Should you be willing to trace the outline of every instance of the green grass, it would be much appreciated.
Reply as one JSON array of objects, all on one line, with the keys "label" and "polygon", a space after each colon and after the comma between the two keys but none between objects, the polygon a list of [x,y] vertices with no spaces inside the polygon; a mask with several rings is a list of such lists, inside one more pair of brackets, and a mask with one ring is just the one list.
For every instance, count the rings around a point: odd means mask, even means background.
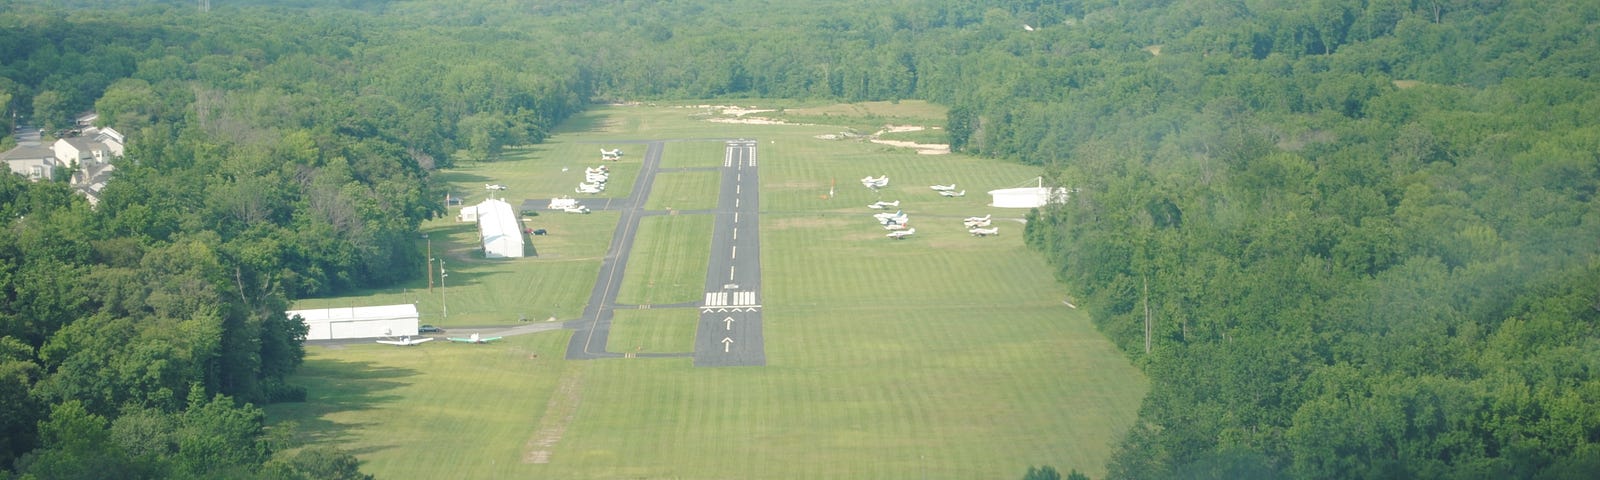
[{"label": "green grass", "polygon": [[[505,160],[456,169],[439,175],[481,192],[482,183],[506,183],[520,199],[577,183],[558,167],[597,156],[595,141],[743,137],[760,139],[764,329],[768,366],[756,368],[694,368],[689,358],[561,361],[568,332],[540,333],[485,346],[427,345],[412,349],[360,345],[339,349],[310,347],[308,365],[292,381],[309,386],[313,402],[271,408],[272,420],[297,422],[304,438],[350,448],[380,478],[1012,478],[1042,463],[1102,476],[1113,445],[1133,422],[1147,382],[1080,312],[1061,305],[1063,292],[1037,254],[1022,245],[1019,211],[989,208],[986,190],[1020,185],[1039,174],[1036,168],[957,155],[931,156],[853,140],[821,141],[816,135],[840,131],[840,125],[782,126],[709,123],[696,107],[600,107],[560,127],[550,143],[520,150]],[[575,317],[591,286],[618,216],[599,212],[589,215],[541,214],[530,222],[552,230],[551,238],[533,237],[541,258],[491,262],[474,256],[475,232],[441,220],[426,226],[449,257],[451,321],[506,321],[530,306],[558,302]],[[646,303],[699,300],[712,216],[646,216],[620,293],[623,302]],[[611,351],[682,352],[692,348],[697,309],[618,310],[610,341]],[[919,233],[904,242],[887,239],[864,205],[879,199],[899,200]],[[723,155],[721,141],[668,143],[667,160],[680,167]],[[958,222],[963,216],[994,213],[1000,237],[972,238]],[[671,171],[655,186],[660,197],[691,194],[698,180]],[[320,301],[344,306],[407,295],[399,291]],[[926,186],[955,182],[969,193],[965,198],[941,198]],[[865,175],[892,177],[880,197],[856,182]],[[529,445],[538,432],[558,428],[562,435],[549,448]],[[620,165],[636,167],[643,148],[633,143]],[[888,114],[871,110],[848,121],[866,124]],[[549,463],[523,463],[529,452],[547,451]],[[412,292],[426,288],[419,271]],[[436,308],[424,294],[418,308]],[[536,361],[513,352],[539,352]]]},{"label": "green grass", "polygon": [[665,309],[617,310],[615,314],[609,338],[608,350],[616,352],[633,353],[692,353],[699,313],[698,309],[688,308]]},{"label": "green grass", "polygon": [[688,302],[702,299],[706,276],[706,266],[709,262],[713,215],[656,215],[642,218],[617,299],[618,303],[640,305]]},{"label": "green grass", "polygon": [[717,141],[696,141],[692,142],[672,142],[664,145],[663,156],[660,167],[664,169],[673,168],[704,167],[722,167],[726,158],[726,143]]},{"label": "green grass", "polygon": [[716,207],[717,199],[715,193],[719,191],[721,176],[720,171],[680,171],[657,173],[650,196],[645,205],[646,210],[708,210]]}]

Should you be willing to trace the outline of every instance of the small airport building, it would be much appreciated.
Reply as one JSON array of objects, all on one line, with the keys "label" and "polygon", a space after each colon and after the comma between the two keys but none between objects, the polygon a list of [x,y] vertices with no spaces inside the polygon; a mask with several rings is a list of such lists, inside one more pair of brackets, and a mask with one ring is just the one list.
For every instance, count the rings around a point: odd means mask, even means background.
[{"label": "small airport building", "polygon": [[414,304],[296,310],[285,312],[291,319],[298,315],[308,327],[307,340],[359,339],[417,335],[419,326],[419,313]]},{"label": "small airport building", "polygon": [[477,205],[464,207],[458,217],[459,222],[477,221],[483,250],[486,258],[520,258],[525,256],[525,244],[520,223],[513,207],[504,200],[491,198]]},{"label": "small airport building", "polygon": [[1067,196],[1067,189],[1058,187],[1053,190],[1042,186],[1042,177],[1039,177],[1037,186],[1001,189],[987,192],[992,198],[991,206],[999,208],[1034,208],[1041,207],[1049,203],[1064,203]]}]

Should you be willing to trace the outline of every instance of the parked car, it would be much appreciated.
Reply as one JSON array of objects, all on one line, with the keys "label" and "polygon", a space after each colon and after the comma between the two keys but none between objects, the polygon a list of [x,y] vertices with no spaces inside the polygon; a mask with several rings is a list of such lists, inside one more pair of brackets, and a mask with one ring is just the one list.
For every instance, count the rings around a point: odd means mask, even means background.
[{"label": "parked car", "polygon": [[444,329],[432,325],[424,324],[418,328],[419,333],[443,333]]}]

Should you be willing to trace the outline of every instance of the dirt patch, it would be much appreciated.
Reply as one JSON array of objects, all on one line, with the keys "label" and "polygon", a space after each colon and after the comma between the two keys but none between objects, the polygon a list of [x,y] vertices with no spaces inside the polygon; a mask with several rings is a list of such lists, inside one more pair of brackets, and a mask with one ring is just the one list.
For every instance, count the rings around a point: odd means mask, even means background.
[{"label": "dirt patch", "polygon": [[1162,51],[1163,45],[1151,45],[1143,48],[1142,50],[1147,52],[1154,56],[1160,56]]},{"label": "dirt patch", "polygon": [[1405,89],[1415,87],[1421,85],[1423,82],[1415,80],[1394,80],[1392,83],[1395,87],[1401,89]]},{"label": "dirt patch", "polygon": [[915,142],[907,141],[884,140],[875,138],[869,140],[874,143],[898,147],[914,149],[918,154],[927,155],[933,155],[946,154],[950,153],[950,146],[947,144],[923,144]]},{"label": "dirt patch", "polygon": [[536,464],[546,464],[550,462],[554,447],[560,440],[575,417],[581,403],[584,367],[581,366],[582,362],[568,362],[569,367],[559,382],[556,391],[549,400],[544,414],[540,421],[538,429],[525,445],[525,452],[522,459],[523,463]]}]

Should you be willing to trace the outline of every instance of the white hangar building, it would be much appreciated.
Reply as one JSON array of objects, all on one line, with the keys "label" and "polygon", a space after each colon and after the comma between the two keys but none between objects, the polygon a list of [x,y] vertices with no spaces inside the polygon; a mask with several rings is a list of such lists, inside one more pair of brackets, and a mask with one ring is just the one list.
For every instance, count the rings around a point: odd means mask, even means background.
[{"label": "white hangar building", "polygon": [[504,200],[490,198],[477,205],[463,208],[458,218],[459,221],[477,221],[484,252],[486,258],[520,258],[525,256],[524,238],[514,208]]},{"label": "white hangar building", "polygon": [[397,305],[296,310],[285,312],[290,317],[300,316],[308,327],[307,340],[357,339],[396,336],[410,336],[418,334],[419,314],[414,304],[401,304]]},{"label": "white hangar building", "polygon": [[992,198],[991,206],[999,208],[1034,208],[1041,207],[1049,203],[1065,203],[1068,193],[1067,189],[1058,187],[1053,190],[1042,186],[1042,177],[1038,177],[1036,186],[1001,189],[987,192]]}]

